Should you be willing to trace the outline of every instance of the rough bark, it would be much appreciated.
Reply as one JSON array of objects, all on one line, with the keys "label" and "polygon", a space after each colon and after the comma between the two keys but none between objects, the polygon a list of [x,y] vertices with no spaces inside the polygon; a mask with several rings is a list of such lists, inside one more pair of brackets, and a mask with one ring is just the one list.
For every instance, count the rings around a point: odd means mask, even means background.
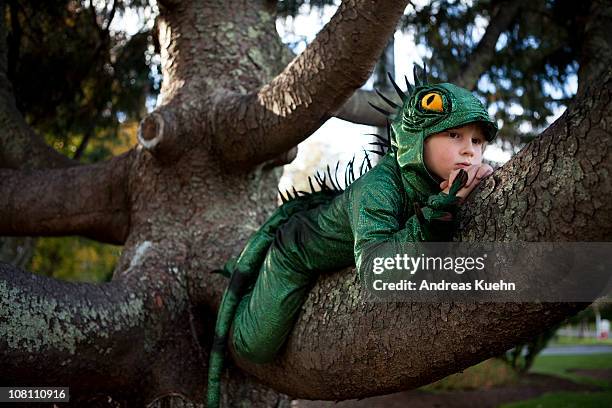
[{"label": "rough bark", "polygon": [[128,174],[133,152],[113,159],[105,163],[84,166],[42,170],[24,171],[0,169],[0,205],[3,209],[3,216],[0,220],[0,229],[3,234],[25,236],[74,235],[81,235],[103,242],[123,244],[129,230],[129,215]]},{"label": "rough bark", "polygon": [[[164,135],[155,146],[135,148],[127,157],[124,185],[128,188],[129,225],[122,256],[111,283],[99,286],[58,282],[4,266],[0,267],[0,381],[24,384],[67,383],[82,395],[108,393],[137,407],[153,401],[160,405],[179,398],[199,403],[205,391],[207,362],[214,319],[226,279],[211,273],[238,252],[247,238],[276,206],[276,187],[280,173],[269,161],[307,136],[320,118],[337,109],[358,83],[345,78],[312,98],[312,102],[332,91],[337,97],[320,111],[318,103],[309,103],[312,114],[291,98],[277,110],[288,114],[280,119],[274,111],[242,120],[245,127],[256,126],[239,138],[229,134],[221,117],[233,118],[231,101],[254,100],[258,92],[273,92],[275,82],[298,68],[295,62],[283,72],[283,47],[275,33],[270,1],[194,2],[160,2],[160,35],[164,80],[161,107],[141,125],[141,139],[148,140]],[[346,270],[322,277],[310,295],[300,319],[283,355],[276,364],[254,367],[239,361],[242,371],[231,367],[224,381],[224,405],[272,406],[286,403],[286,397],[256,382],[252,376],[278,391],[309,398],[354,398],[385,393],[424,384],[498,353],[578,309],[580,305],[529,304],[459,305],[364,304],[354,272]],[[611,83],[609,70],[543,137],[494,175],[467,206],[463,239],[509,238],[569,241],[568,228],[575,225],[579,239],[609,240],[612,226],[610,197]],[[370,15],[380,5],[349,2],[330,26],[341,32],[366,17],[376,21],[402,12],[402,4],[381,11],[383,17]],[[325,49],[341,39],[332,40],[327,30],[316,43],[321,54],[350,55],[351,39],[340,49]],[[305,89],[317,90],[328,72],[306,72]],[[228,171],[227,154],[237,148],[236,162],[247,165]],[[348,73],[354,61],[345,57],[333,68]],[[372,46],[380,52],[387,38],[377,38]],[[367,35],[383,37],[387,28],[376,28]],[[282,133],[263,134],[288,128],[287,141],[280,140]],[[370,67],[359,65],[358,72],[370,70],[376,59],[372,58]],[[165,131],[161,132],[155,115],[161,115]],[[355,19],[351,18],[348,6],[356,4]],[[541,223],[544,216],[555,220],[555,224]]]}]

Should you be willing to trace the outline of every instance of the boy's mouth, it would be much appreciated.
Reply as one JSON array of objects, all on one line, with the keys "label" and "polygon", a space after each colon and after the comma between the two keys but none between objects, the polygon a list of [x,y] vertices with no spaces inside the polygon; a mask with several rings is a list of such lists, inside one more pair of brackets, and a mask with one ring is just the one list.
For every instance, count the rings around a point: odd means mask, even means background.
[{"label": "boy's mouth", "polygon": [[461,169],[465,169],[471,166],[471,163],[467,162],[462,162],[460,163],[456,163],[455,166],[456,168]]}]

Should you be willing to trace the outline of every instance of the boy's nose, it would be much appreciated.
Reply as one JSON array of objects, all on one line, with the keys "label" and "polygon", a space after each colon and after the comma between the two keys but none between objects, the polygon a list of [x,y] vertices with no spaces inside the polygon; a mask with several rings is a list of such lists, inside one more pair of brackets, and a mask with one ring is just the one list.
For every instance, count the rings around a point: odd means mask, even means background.
[{"label": "boy's nose", "polygon": [[464,142],[462,146],[462,150],[461,153],[465,155],[473,156],[475,153],[475,149],[474,145],[471,140],[467,140],[469,141]]}]

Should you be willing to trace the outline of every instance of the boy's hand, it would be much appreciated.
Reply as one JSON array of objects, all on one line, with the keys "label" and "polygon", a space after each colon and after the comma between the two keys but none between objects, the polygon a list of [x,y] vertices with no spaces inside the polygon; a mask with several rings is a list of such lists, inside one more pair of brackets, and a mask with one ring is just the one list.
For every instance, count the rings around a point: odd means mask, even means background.
[{"label": "boy's hand", "polygon": [[[468,175],[468,180],[464,187],[458,191],[457,196],[463,201],[482,180],[492,174],[493,170],[491,166],[484,164],[470,166],[469,168],[465,169]],[[460,170],[460,168],[452,171],[448,180],[444,180],[440,185],[440,187],[444,193],[449,194],[449,189]]]}]

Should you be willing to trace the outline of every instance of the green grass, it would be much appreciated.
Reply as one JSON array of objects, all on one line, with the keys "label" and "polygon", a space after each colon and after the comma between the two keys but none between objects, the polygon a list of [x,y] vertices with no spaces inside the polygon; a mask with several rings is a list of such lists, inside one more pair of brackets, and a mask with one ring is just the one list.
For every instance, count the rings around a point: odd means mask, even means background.
[{"label": "green grass", "polygon": [[462,390],[470,390],[483,388],[490,388],[494,386],[500,386],[516,382],[518,376],[508,365],[499,359],[491,358],[466,369],[462,372],[450,375],[434,383],[428,385],[421,388],[423,390],[432,392]]},{"label": "green grass", "polygon": [[[612,369],[612,352],[603,354],[548,356],[538,355],[530,372],[534,373],[557,376],[578,383],[597,386],[612,391],[612,382],[579,375],[570,370],[575,369]],[[468,368],[462,372],[448,376],[436,382],[421,388],[426,391],[442,391],[465,390],[487,388],[515,383],[517,379],[516,373],[507,365],[498,359],[490,359]]]},{"label": "green grass", "polygon": [[[587,408],[612,407],[612,382],[579,375],[571,371],[577,369],[612,369],[612,353],[602,353],[604,354],[538,356],[529,372],[560,377],[578,383],[601,387],[601,391],[593,392],[553,392],[544,394],[536,398],[502,405],[503,408]],[[481,389],[515,383],[517,376],[507,365],[498,359],[490,359],[467,369],[462,373],[452,375],[420,389],[435,393],[457,390]]]},{"label": "green grass", "polygon": [[604,354],[576,355],[538,356],[529,372],[549,375],[553,375],[573,381],[577,383],[595,385],[603,388],[612,390],[612,382],[578,375],[570,371],[573,369],[612,369],[612,353],[606,353]]},{"label": "green grass", "polygon": [[563,392],[557,393],[548,393],[533,399],[503,405],[499,408],[599,408],[612,406],[612,392],[595,392],[593,393]]},{"label": "green grass", "polygon": [[567,379],[577,383],[595,385],[603,388],[603,392],[558,392],[548,393],[536,398],[503,405],[499,408],[595,408],[612,406],[612,382],[579,375],[572,372],[573,369],[612,369],[612,352],[604,354],[548,356],[538,356],[530,372],[539,374],[552,375]]}]

